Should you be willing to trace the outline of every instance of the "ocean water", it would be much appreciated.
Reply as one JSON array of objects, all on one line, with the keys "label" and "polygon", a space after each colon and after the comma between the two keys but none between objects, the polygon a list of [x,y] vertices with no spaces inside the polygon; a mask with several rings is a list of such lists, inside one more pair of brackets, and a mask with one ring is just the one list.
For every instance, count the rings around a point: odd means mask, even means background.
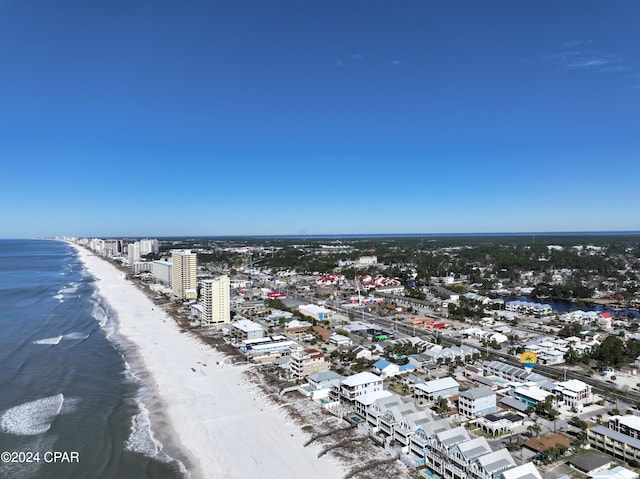
[{"label": "ocean water", "polygon": [[[0,478],[96,478],[175,479],[185,477],[183,464],[168,456],[150,428],[149,412],[142,400],[149,395],[142,380],[145,371],[136,370],[133,350],[116,334],[115,317],[95,291],[92,277],[87,274],[72,247],[62,242],[40,240],[0,240],[0,453],[7,451],[15,454],[3,455],[0,464]],[[56,452],[69,454],[55,456]]]}]

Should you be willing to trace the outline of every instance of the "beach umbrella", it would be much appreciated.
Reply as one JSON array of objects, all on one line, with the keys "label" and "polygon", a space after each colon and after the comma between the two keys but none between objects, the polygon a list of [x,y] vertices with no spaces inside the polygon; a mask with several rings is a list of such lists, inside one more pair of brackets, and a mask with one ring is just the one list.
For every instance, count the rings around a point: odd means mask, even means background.
[{"label": "beach umbrella", "polygon": [[526,371],[531,372],[533,369],[537,360],[537,356],[534,352],[526,351],[521,354],[520,358],[520,362],[523,367]]}]

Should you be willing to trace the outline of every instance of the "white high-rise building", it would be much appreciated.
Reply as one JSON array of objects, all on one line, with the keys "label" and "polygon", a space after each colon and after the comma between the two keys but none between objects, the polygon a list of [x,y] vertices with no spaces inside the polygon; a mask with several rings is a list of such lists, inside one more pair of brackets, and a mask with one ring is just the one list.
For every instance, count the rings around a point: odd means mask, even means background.
[{"label": "white high-rise building", "polygon": [[157,239],[143,239],[139,241],[140,245],[140,254],[144,256],[151,253],[157,254],[159,250],[159,244]]},{"label": "white high-rise building", "polygon": [[203,306],[203,313],[202,317],[203,321],[209,324],[221,324],[230,322],[230,279],[226,276],[222,276],[216,279],[211,279],[202,281],[201,294],[201,302]]},{"label": "white high-rise building", "polygon": [[172,279],[171,284],[174,294],[181,299],[195,299],[197,296],[197,284],[196,280],[197,260],[197,255],[189,250],[172,250]]},{"label": "white high-rise building", "polygon": [[133,243],[128,245],[127,248],[127,252],[128,256],[129,264],[133,265],[136,262],[140,261],[141,255],[140,244],[139,242],[135,242]]}]

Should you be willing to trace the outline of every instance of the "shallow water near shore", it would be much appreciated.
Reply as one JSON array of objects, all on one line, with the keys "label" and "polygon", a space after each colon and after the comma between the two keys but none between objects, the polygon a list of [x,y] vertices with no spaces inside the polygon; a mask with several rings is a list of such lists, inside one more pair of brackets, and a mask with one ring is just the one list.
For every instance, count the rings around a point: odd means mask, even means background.
[{"label": "shallow water near shore", "polygon": [[[165,453],[162,445],[150,432],[149,415],[141,400],[148,392],[143,385],[140,372],[126,362],[126,344],[118,342],[113,317],[107,305],[96,295],[92,277],[86,273],[73,248],[62,242],[38,240],[0,240],[0,383],[0,451],[18,451],[28,453],[15,459],[23,460],[31,458],[31,462],[0,462],[0,478],[58,478],[62,477],[123,478],[149,478],[170,479],[183,477],[183,466]],[[78,460],[68,457],[72,462],[52,462],[51,451],[77,453]]]}]

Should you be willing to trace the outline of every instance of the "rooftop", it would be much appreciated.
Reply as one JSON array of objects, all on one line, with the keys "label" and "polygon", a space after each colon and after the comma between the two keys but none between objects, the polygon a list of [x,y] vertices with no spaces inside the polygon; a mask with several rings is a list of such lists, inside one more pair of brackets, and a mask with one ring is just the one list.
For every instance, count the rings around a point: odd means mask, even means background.
[{"label": "rooftop", "polygon": [[472,400],[495,395],[495,392],[488,388],[483,386],[461,392],[459,395],[462,397]]}]

